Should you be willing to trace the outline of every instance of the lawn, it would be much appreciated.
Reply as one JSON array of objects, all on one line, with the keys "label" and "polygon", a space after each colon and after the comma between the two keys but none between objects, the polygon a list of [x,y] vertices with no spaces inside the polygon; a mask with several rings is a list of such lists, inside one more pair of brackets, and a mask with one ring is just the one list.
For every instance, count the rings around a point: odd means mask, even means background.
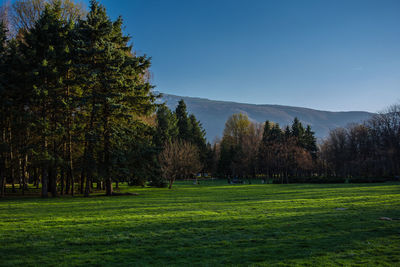
[{"label": "lawn", "polygon": [[172,190],[152,188],[122,187],[122,191],[135,192],[139,195],[108,197],[103,196],[45,199],[28,197],[20,198],[13,197],[0,200],[0,266],[109,265],[155,265],[207,266],[226,265],[278,265],[287,266],[299,265],[400,266],[400,220],[384,221],[380,217],[400,218],[400,183],[315,185],[301,184],[280,185],[264,184],[242,185],[229,185],[224,181],[208,181],[198,185],[188,182],[177,182]]}]

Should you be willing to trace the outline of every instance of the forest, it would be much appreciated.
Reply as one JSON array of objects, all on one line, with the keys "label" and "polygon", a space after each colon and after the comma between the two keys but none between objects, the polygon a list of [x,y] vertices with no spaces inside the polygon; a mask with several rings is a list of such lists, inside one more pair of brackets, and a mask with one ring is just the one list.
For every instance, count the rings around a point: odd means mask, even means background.
[{"label": "forest", "polygon": [[297,117],[291,125],[282,127],[268,119],[262,124],[252,122],[245,114],[234,114],[227,120],[222,138],[213,143],[207,142],[201,123],[194,115],[189,113],[183,99],[173,111],[155,101],[160,97],[153,89],[150,70],[151,58],[146,55],[138,55],[135,51],[130,37],[123,32],[123,18],[111,20],[104,6],[92,0],[88,10],[73,1],[18,0],[11,4],[3,5],[1,12],[0,43],[0,195],[5,196],[8,192],[24,194],[32,188],[40,189],[41,197],[81,194],[88,197],[94,190],[104,190],[109,197],[122,181],[132,185],[163,187],[171,188],[176,179],[193,179],[197,177],[215,177],[227,179],[229,183],[244,182],[258,179],[264,183],[294,183],[379,182],[400,179],[400,105],[394,105],[366,122],[332,130],[325,140],[317,141],[310,125],[303,125]]}]

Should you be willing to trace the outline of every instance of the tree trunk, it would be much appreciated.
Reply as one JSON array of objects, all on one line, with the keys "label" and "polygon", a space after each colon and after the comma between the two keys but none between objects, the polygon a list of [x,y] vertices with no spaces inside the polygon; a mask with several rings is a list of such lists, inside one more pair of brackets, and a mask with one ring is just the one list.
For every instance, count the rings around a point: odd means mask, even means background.
[{"label": "tree trunk", "polygon": [[80,181],[80,193],[83,194],[84,194],[84,188],[85,176],[84,167],[82,166]]},{"label": "tree trunk", "polygon": [[65,179],[65,175],[64,168],[61,169],[60,178],[60,194],[63,195],[64,195],[64,191]]},{"label": "tree trunk", "polygon": [[171,178],[169,182],[169,184],[168,188],[171,189],[172,189],[173,181],[174,183],[175,178]]},{"label": "tree trunk", "polygon": [[23,162],[23,168],[24,172],[23,173],[25,190],[29,190],[28,185],[29,185],[30,175],[28,169],[28,155],[26,152],[25,155]]},{"label": "tree trunk", "polygon": [[[4,151],[2,151],[0,155],[0,197],[4,197],[5,196],[6,178],[6,156]],[[3,130],[1,134],[1,141],[4,143],[6,143],[6,128],[4,124]]]},{"label": "tree trunk", "polygon": [[17,172],[18,176],[19,188],[21,191],[22,195],[24,195],[25,191],[24,193],[23,178],[23,174],[21,158],[17,158]]},{"label": "tree trunk", "polygon": [[93,173],[94,163],[93,154],[93,150],[92,145],[93,147],[92,141],[89,141],[88,153],[85,166],[86,172],[85,170],[86,178],[86,182],[84,194],[85,197],[88,197],[90,193],[91,183],[91,179],[93,179]]},{"label": "tree trunk", "polygon": [[16,193],[15,186],[15,171],[14,173],[15,168],[14,168],[15,166],[13,148],[13,141],[11,128],[10,126],[9,133],[9,143],[10,147],[9,154],[9,163],[10,175],[10,179],[12,183],[12,192],[15,193]]},{"label": "tree trunk", "polygon": [[48,196],[48,169],[46,165],[44,164],[43,163],[42,170],[42,182],[41,180],[42,186],[42,191],[41,195],[43,198],[47,198]]},{"label": "tree trunk", "polygon": [[[74,196],[74,187],[75,181],[74,183],[73,167],[72,150],[72,146],[71,127],[71,118],[70,111],[68,115],[67,130],[67,145],[66,149],[67,155],[67,165],[68,163],[67,172],[67,178],[70,182],[72,186],[71,189],[71,195]],[[69,94],[69,88],[68,90],[68,96]]]},{"label": "tree trunk", "polygon": [[27,172],[26,168],[27,162],[27,154],[25,154],[22,160],[22,162],[20,159],[21,175],[22,185],[22,189],[23,195],[26,189],[27,191]]},{"label": "tree trunk", "polygon": [[110,132],[108,118],[109,113],[107,104],[105,104],[104,119],[104,156],[105,172],[106,190],[106,194],[107,196],[111,196],[113,191],[110,170]]},{"label": "tree trunk", "polygon": [[[47,198],[48,196],[48,167],[46,163],[47,161],[47,159],[45,159],[42,165],[42,191],[41,195],[43,198]],[[43,147],[44,151],[47,151],[47,141],[45,136],[42,137]]]},{"label": "tree trunk", "polygon": [[39,189],[39,182],[40,184],[39,180],[38,169],[36,166],[35,168],[33,168],[34,184],[35,187],[36,185],[36,189]]},{"label": "tree trunk", "polygon": [[82,166],[80,181],[80,193],[83,194],[84,194],[84,190],[85,178],[85,171]]},{"label": "tree trunk", "polygon": [[[93,179],[93,171],[96,165],[94,157],[94,121],[96,113],[96,100],[93,96],[92,103],[92,108],[90,117],[90,121],[88,129],[88,133],[90,133],[89,140],[86,135],[86,139],[85,147],[84,162],[84,166],[86,178],[86,183],[84,195],[86,197],[88,197],[90,192],[90,180]],[[87,151],[86,148],[86,143],[87,145]]]},{"label": "tree trunk", "polygon": [[[65,135],[66,141],[65,145],[66,159],[67,164],[66,173],[67,183],[66,190],[66,194],[70,193],[69,192],[70,186],[71,188],[71,195],[74,196],[75,190],[75,184],[73,172],[72,146],[72,136],[71,132],[72,118],[72,109],[70,101],[70,87],[68,84],[65,89],[65,99],[66,103],[68,103],[67,109],[66,120],[65,125],[66,123],[66,137]],[[70,70],[68,70],[66,74],[66,80],[70,80]],[[80,192],[83,193],[83,181],[81,181],[81,183]],[[86,150],[86,145],[85,147],[85,152]]]},{"label": "tree trunk", "polygon": [[15,193],[16,193],[15,184],[13,177],[11,178],[12,182],[12,192]]},{"label": "tree trunk", "polygon": [[1,159],[2,163],[1,161],[0,172],[0,197],[4,197],[5,195],[5,183],[6,179],[5,178],[5,174],[3,162],[3,159]]},{"label": "tree trunk", "polygon": [[65,189],[65,194],[69,195],[68,194],[70,193],[71,183],[70,178],[69,180],[68,173],[66,176],[67,180],[66,178]]},{"label": "tree trunk", "polygon": [[56,197],[58,196],[57,187],[57,180],[58,172],[58,168],[54,165],[53,167],[51,181],[52,179],[51,189],[52,197]]},{"label": "tree trunk", "polygon": [[96,188],[99,192],[101,189],[101,181],[98,180],[96,184]]},{"label": "tree trunk", "polygon": [[107,178],[106,181],[106,194],[107,196],[111,196],[113,192],[112,183],[111,178]]},{"label": "tree trunk", "polygon": [[86,184],[84,193],[84,197],[88,197],[90,193],[90,180],[89,176],[87,177],[86,178]]}]

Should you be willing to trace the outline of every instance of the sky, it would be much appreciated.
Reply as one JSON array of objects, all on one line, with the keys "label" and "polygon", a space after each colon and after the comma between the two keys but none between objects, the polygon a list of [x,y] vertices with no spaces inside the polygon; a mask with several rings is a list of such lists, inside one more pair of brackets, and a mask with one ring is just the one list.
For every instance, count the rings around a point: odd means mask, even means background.
[{"label": "sky", "polygon": [[124,20],[126,33],[132,36],[135,51],[152,57],[152,82],[160,92],[179,95],[247,103],[288,105],[335,111],[361,110],[374,112],[379,111],[392,104],[400,103],[400,0],[329,0],[278,0],[274,1],[258,0],[101,0],[111,18],[121,15]]}]

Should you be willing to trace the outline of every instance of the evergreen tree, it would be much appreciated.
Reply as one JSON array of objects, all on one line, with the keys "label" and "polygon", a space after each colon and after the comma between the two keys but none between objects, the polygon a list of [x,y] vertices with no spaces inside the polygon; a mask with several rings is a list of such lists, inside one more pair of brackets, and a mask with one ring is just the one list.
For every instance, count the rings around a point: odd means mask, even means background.
[{"label": "evergreen tree", "polygon": [[135,56],[129,43],[129,37],[123,35],[121,17],[113,22],[108,18],[104,8],[95,1],[91,1],[91,11],[84,20],[74,21],[79,15],[75,16],[76,6],[68,0],[48,0],[51,3],[37,9],[38,19],[31,20],[32,24],[6,45],[6,30],[0,24],[0,105],[0,192],[6,183],[5,176],[12,184],[14,190],[14,181],[19,181],[23,193],[27,184],[28,173],[38,187],[40,176],[42,184],[42,196],[47,197],[49,192],[56,197],[58,188],[63,192],[74,194],[74,164],[81,170],[81,187],[86,182],[85,194],[89,194],[93,181],[101,182],[105,180],[108,195],[112,194],[111,177],[117,181],[155,175],[148,169],[156,164],[156,149],[152,143],[154,134],[152,126],[145,122],[150,114],[154,111],[156,95],[151,92],[152,87],[146,79],[150,61],[146,56]]},{"label": "evergreen tree", "polygon": [[61,10],[60,3],[57,2],[52,6],[47,5],[43,13],[33,27],[25,36],[25,41],[21,43],[23,53],[28,66],[32,70],[29,75],[28,80],[32,85],[27,86],[31,88],[32,100],[31,110],[34,112],[35,124],[34,130],[41,136],[41,141],[37,147],[41,154],[42,168],[42,196],[47,197],[47,185],[53,196],[57,196],[57,173],[62,157],[62,152],[60,151],[61,137],[65,131],[62,118],[64,109],[65,108],[63,94],[66,72],[68,68],[70,58],[64,54],[68,53],[67,45],[68,33],[71,28],[66,22],[61,20]]},{"label": "evergreen tree", "polygon": [[317,149],[316,139],[314,135],[315,133],[311,130],[311,126],[309,125],[307,125],[304,135],[304,139],[305,147],[304,147],[311,155],[314,160],[316,159],[317,155],[318,147]]},{"label": "evergreen tree", "polygon": [[267,145],[270,139],[271,131],[273,126],[271,124],[269,120],[267,120],[264,124],[263,135],[262,139],[262,143],[263,145]]},{"label": "evergreen tree", "polygon": [[258,152],[258,169],[265,175],[269,176],[270,170],[270,164],[271,142],[273,130],[274,125],[268,120],[264,123],[263,133],[261,141]]},{"label": "evergreen tree", "polygon": [[216,149],[216,145],[215,143],[213,147],[210,143],[207,143],[207,148],[205,164],[204,168],[208,173],[210,175],[215,175],[217,170],[216,167],[217,158]]},{"label": "evergreen tree", "polygon": [[190,139],[191,143],[197,146],[201,163],[204,168],[206,165],[207,149],[207,145],[205,135],[206,134],[200,122],[196,118],[192,113],[189,117],[191,133],[190,135]]},{"label": "evergreen tree", "polygon": [[190,139],[192,129],[191,128],[191,124],[188,118],[187,108],[185,103],[183,99],[182,99],[178,102],[178,106],[176,107],[175,114],[177,118],[178,122],[177,123],[179,132],[178,137],[178,138],[182,140],[191,141]]},{"label": "evergreen tree", "polygon": [[3,22],[0,22],[0,197],[5,196],[6,172],[6,161],[7,143],[5,139],[6,129],[6,118],[8,113],[6,108],[7,104],[6,91],[7,84],[6,83],[6,75],[5,77],[7,67],[6,63],[7,51],[7,30]]},{"label": "evergreen tree", "polygon": [[[137,120],[139,116],[146,115],[153,111],[156,96],[151,92],[152,86],[143,78],[150,65],[150,60],[145,56],[138,57],[131,54],[132,47],[128,45],[130,38],[122,34],[122,21],[120,17],[113,23],[108,17],[104,7],[93,0],[86,21],[81,21],[77,31],[77,39],[80,44],[79,50],[82,51],[78,55],[80,59],[81,69],[79,75],[81,82],[85,84],[84,93],[82,100],[89,103],[87,111],[88,118],[85,152],[85,161],[87,180],[85,194],[88,195],[90,180],[94,176],[93,169],[101,163],[100,172],[104,178],[106,185],[106,195],[112,195],[111,159],[115,129],[122,126],[130,127],[133,121]],[[95,159],[94,152],[96,145],[100,151],[101,158]]]},{"label": "evergreen tree", "polygon": [[90,11],[87,15],[86,20],[81,20],[76,28],[74,36],[74,40],[77,50],[75,61],[77,73],[77,83],[82,84],[82,95],[80,99],[81,112],[82,112],[86,122],[85,129],[85,140],[83,160],[81,164],[83,168],[81,182],[83,184],[86,177],[86,183],[84,192],[87,197],[90,192],[90,184],[93,179],[99,165],[96,161],[96,155],[95,151],[96,147],[100,145],[100,137],[101,133],[100,129],[101,123],[99,114],[101,110],[101,101],[100,96],[102,95],[99,75],[105,67],[104,58],[107,50],[105,46],[111,37],[112,29],[112,23],[107,16],[104,8],[99,5],[96,1],[90,1]]},{"label": "evergreen tree", "polygon": [[297,117],[295,117],[291,127],[291,135],[297,139],[298,144],[302,147],[304,147],[304,128],[302,124]]},{"label": "evergreen tree", "polygon": [[285,140],[288,140],[291,136],[292,138],[292,132],[289,126],[287,125],[285,128],[284,134]]},{"label": "evergreen tree", "polygon": [[177,120],[175,114],[164,104],[158,107],[156,115],[156,119],[157,123],[156,130],[154,136],[154,143],[158,148],[162,148],[165,143],[169,143],[173,140],[177,138],[178,134]]},{"label": "evergreen tree", "polygon": [[275,123],[273,127],[270,132],[270,142],[274,142],[279,143],[283,141],[283,133],[278,123]]},{"label": "evergreen tree", "polygon": [[203,149],[206,147],[205,130],[204,130],[200,121],[198,121],[194,114],[191,114],[189,117],[191,133],[190,136],[191,142],[197,146],[198,146],[199,149]]},{"label": "evergreen tree", "polygon": [[[28,109],[31,97],[31,93],[27,90],[29,68],[28,70],[26,61],[22,56],[18,42],[14,40],[9,40],[7,49],[4,60],[6,68],[3,73],[2,91],[1,95],[2,109],[2,119],[3,125],[2,138],[4,142],[5,171],[9,181],[12,183],[12,190],[15,192],[14,182],[17,180],[21,181],[20,177],[21,173],[20,159],[24,158],[26,164],[26,156],[28,141],[29,139],[27,134],[31,121],[29,109]],[[25,186],[22,186],[22,193],[24,192]],[[23,150],[26,155],[20,155]],[[27,178],[25,176],[21,178]]]}]

